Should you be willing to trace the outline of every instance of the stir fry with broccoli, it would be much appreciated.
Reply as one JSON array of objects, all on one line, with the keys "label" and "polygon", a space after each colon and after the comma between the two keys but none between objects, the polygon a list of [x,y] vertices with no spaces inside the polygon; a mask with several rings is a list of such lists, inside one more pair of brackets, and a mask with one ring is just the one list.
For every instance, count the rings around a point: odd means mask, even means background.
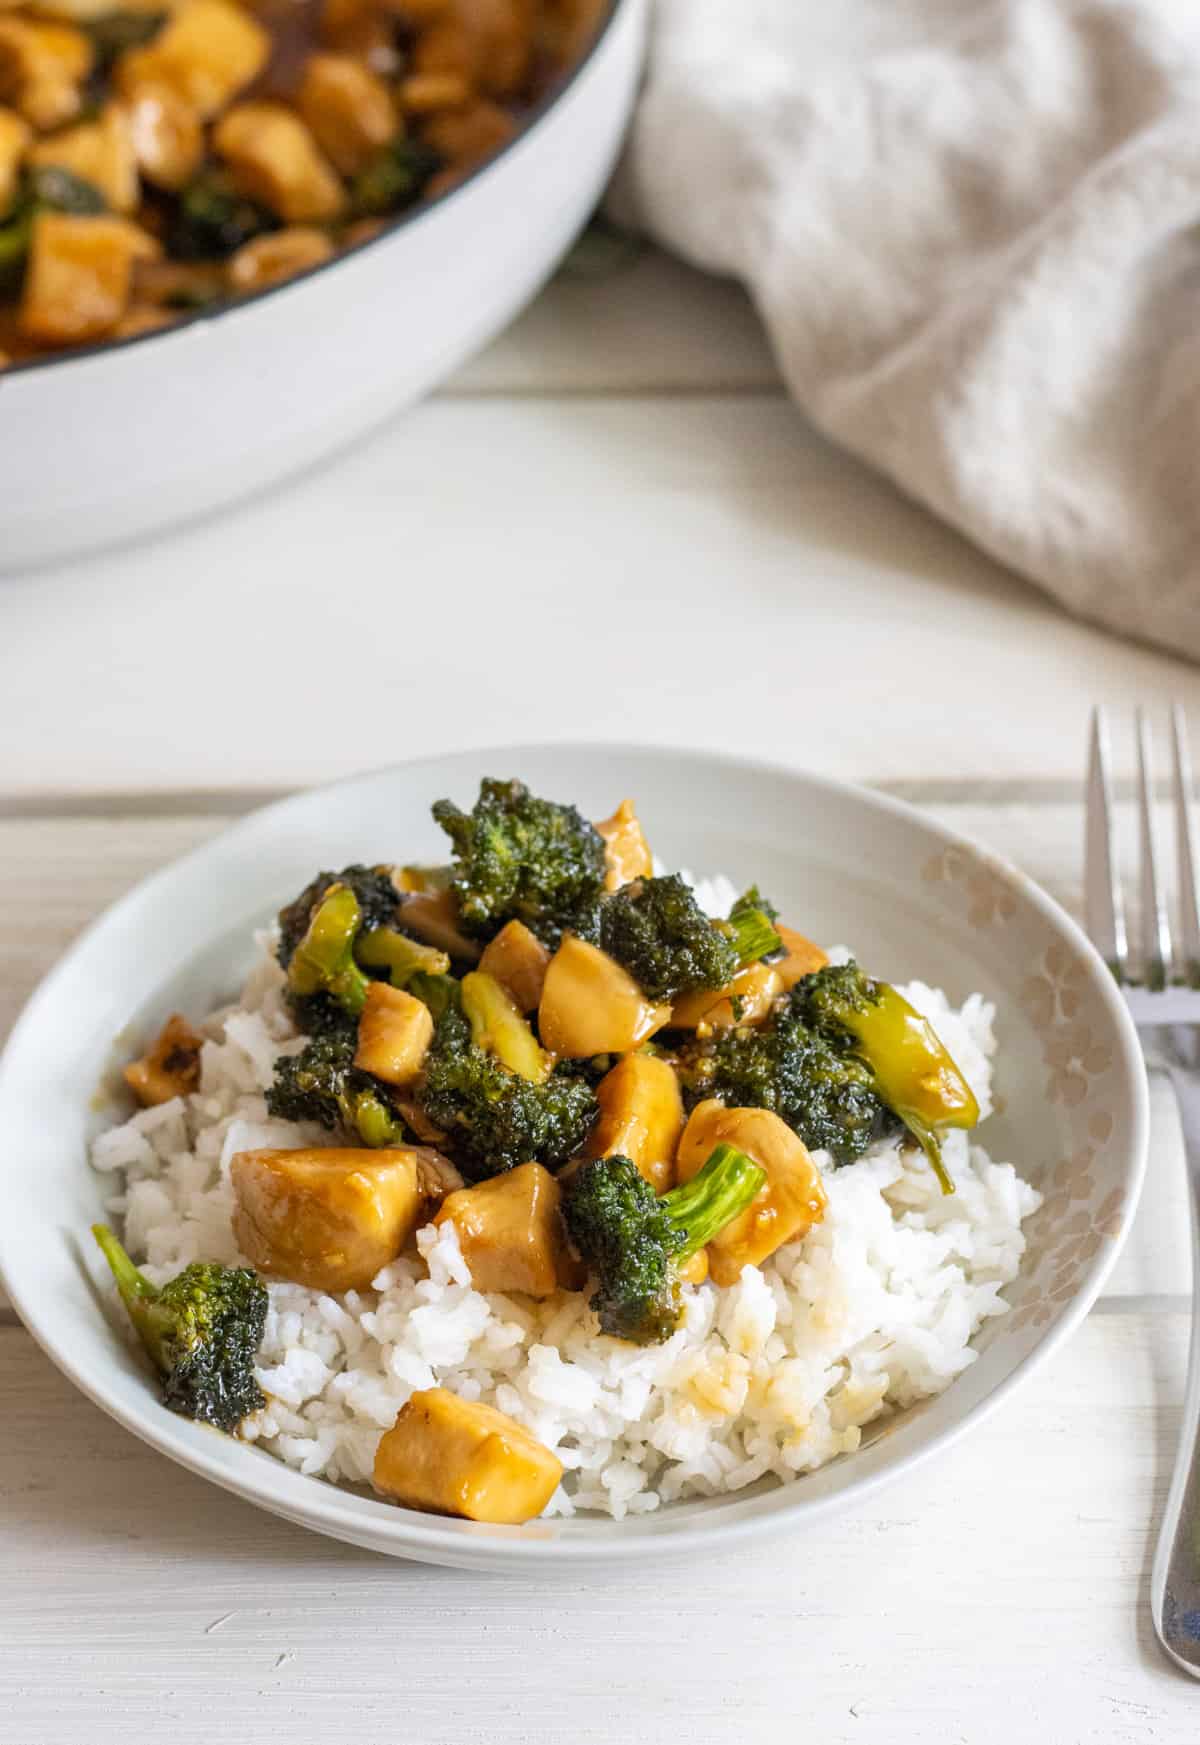
[{"label": "stir fry with broccoli", "polygon": [[454,185],[513,138],[525,114],[581,55],[600,17],[600,0],[109,0],[12,0],[0,8],[0,368],[78,345],[139,335],[290,278],[377,234],[391,219]]},{"label": "stir fry with broccoli", "polygon": [[[911,1167],[932,1169],[943,1193],[955,1192],[943,1137],[980,1119],[975,1094],[933,1027],[898,990],[796,933],[755,885],[711,915],[685,877],[657,870],[632,801],[597,825],[574,806],[534,795],[518,780],[485,780],[469,812],[446,798],[431,808],[449,851],[440,864],[358,864],[318,872],[278,913],[274,941],[282,1042],[264,1095],[264,1118],[296,1125],[296,1143],[236,1151],[228,1165],[233,1250],[249,1267],[194,1263],[160,1289],[143,1278],[106,1228],[95,1232],[172,1409],[228,1430],[265,1404],[253,1359],[267,1310],[267,1279],[330,1295],[372,1291],[384,1270],[449,1226],[472,1288],[540,1301],[577,1298],[597,1338],[663,1346],[686,1324],[693,1292],[725,1290],[826,1218],[829,1173],[853,1165],[881,1141],[910,1147]],[[554,1456],[496,1410],[436,1388],[416,1391],[378,1448],[376,1488],[411,1505],[505,1522],[540,1510],[563,1470]],[[203,1095],[205,1037],[176,1014],[144,1057],[125,1070],[128,1088],[146,1106]]]}]

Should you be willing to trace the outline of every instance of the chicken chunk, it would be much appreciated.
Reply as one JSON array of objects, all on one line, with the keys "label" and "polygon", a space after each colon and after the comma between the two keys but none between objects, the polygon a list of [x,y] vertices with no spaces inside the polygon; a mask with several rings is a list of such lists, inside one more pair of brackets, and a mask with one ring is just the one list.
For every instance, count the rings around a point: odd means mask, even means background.
[{"label": "chicken chunk", "polygon": [[631,1052],[670,1021],[671,1005],[651,1001],[625,969],[598,947],[568,933],[549,964],[538,1014],[542,1043],[556,1055],[583,1059],[598,1054]]},{"label": "chicken chunk", "polygon": [[94,53],[89,37],[71,25],[0,14],[0,101],[11,104],[27,122],[40,131],[63,125],[78,115],[82,101],[80,88],[92,65]]},{"label": "chicken chunk", "polygon": [[212,118],[265,67],[270,51],[271,37],[246,9],[227,0],[185,0],[149,44],[119,56],[114,74],[120,91],[130,98],[145,86],[170,88],[203,119]]},{"label": "chicken chunk", "polygon": [[406,1506],[495,1524],[519,1524],[540,1514],[558,1486],[564,1469],[556,1457],[515,1421],[487,1404],[467,1401],[440,1387],[414,1393],[378,1446],[374,1467],[374,1485],[379,1492]]},{"label": "chicken chunk", "polygon": [[675,1182],[675,1153],[685,1121],[678,1079],[669,1063],[652,1055],[636,1053],[625,1057],[605,1075],[595,1090],[601,1111],[584,1151],[587,1157],[604,1157],[619,1154],[629,1158],[659,1196],[669,1190]]},{"label": "chicken chunk", "polygon": [[373,981],[369,985],[359,1022],[355,1065],[387,1083],[398,1086],[410,1085],[419,1074],[433,1036],[433,1020],[429,1008],[413,995],[383,982]]},{"label": "chicken chunk", "polygon": [[508,922],[484,949],[479,968],[503,985],[520,1010],[525,1013],[536,1010],[540,1002],[550,959],[550,952],[523,922],[513,919]]},{"label": "chicken chunk", "polygon": [[772,966],[779,977],[784,990],[790,990],[797,982],[827,965],[829,960],[827,954],[818,946],[791,928],[777,923],[776,929],[783,943],[786,955]]},{"label": "chicken chunk", "polygon": [[34,165],[60,167],[87,182],[102,195],[107,206],[114,212],[129,213],[137,207],[140,191],[133,139],[128,117],[118,105],[109,104],[95,121],[83,122],[57,132],[33,145],[27,155],[27,161]]},{"label": "chicken chunk", "polygon": [[516,96],[529,72],[531,50],[535,35],[534,0],[452,0],[417,38],[413,58],[414,70],[420,73],[453,73],[461,76],[468,85],[486,90],[491,96],[508,97]]},{"label": "chicken chunk", "polygon": [[15,110],[0,106],[0,212],[7,213],[17,189],[21,162],[32,135],[31,127]]},{"label": "chicken chunk", "polygon": [[466,170],[481,162],[507,144],[516,131],[516,123],[512,115],[498,104],[487,100],[478,100],[461,109],[439,112],[431,117],[425,129],[426,140],[453,169]]},{"label": "chicken chunk", "polygon": [[783,984],[776,965],[755,963],[740,972],[725,988],[718,990],[699,990],[684,995],[675,1002],[672,1018],[673,1027],[691,1029],[704,1039],[716,1030],[727,1029],[739,1024],[753,1024],[765,1017],[773,1001],[783,990]]},{"label": "chicken chunk", "polygon": [[447,1196],[434,1222],[452,1221],[475,1288],[481,1291],[517,1291],[540,1299],[559,1289],[581,1289],[584,1274],[568,1248],[561,1212],[561,1193],[556,1180],[541,1164],[529,1163]]},{"label": "chicken chunk", "polygon": [[125,1067],[123,1076],[131,1091],[143,1106],[154,1106],[195,1091],[200,1082],[200,1055],[203,1039],[180,1014],[172,1014],[146,1055]]},{"label": "chicken chunk", "polygon": [[139,259],[155,259],[162,251],[155,239],[128,219],[114,216],[79,216],[47,211],[35,217],[19,319],[21,333],[46,345],[78,343],[110,333],[125,313],[129,301],[134,264]]},{"label": "chicken chunk", "polygon": [[611,817],[597,824],[596,829],[605,841],[606,865],[605,889],[611,892],[638,878],[651,877],[654,871],[653,858],[632,801],[626,798]]},{"label": "chicken chunk", "polygon": [[682,1184],[698,1173],[719,1143],[728,1143],[743,1151],[766,1172],[768,1180],[748,1208],[732,1221],[709,1243],[710,1274],[716,1284],[724,1286],[735,1284],[744,1265],[757,1265],[785,1243],[798,1237],[823,1219],[827,1202],[820,1174],[799,1137],[777,1115],[762,1109],[728,1108],[713,1098],[696,1106],[684,1131],[677,1153],[678,1178]]},{"label": "chicken chunk", "polygon": [[232,1228],[240,1250],[258,1271],[318,1290],[337,1292],[366,1288],[381,1269],[396,1258],[442,1195],[418,1148],[374,1149],[315,1148],[311,1149],[247,1151],[235,1155],[230,1171],[235,1203]]},{"label": "chicken chunk", "polygon": [[333,219],[340,214],[346,201],[343,185],[319,148],[308,127],[290,109],[276,102],[256,101],[236,104],[221,117],[213,129],[213,145],[242,190],[290,223],[300,224]]},{"label": "chicken chunk", "polygon": [[325,154],[344,176],[356,175],[398,131],[399,119],[387,84],[360,60],[348,55],[314,54],[307,60],[296,97],[296,107]]},{"label": "chicken chunk", "polygon": [[199,168],[204,154],[203,128],[198,111],[171,85],[145,81],[132,90],[125,104],[137,165],[143,177],[157,187],[170,191],[181,190]]}]

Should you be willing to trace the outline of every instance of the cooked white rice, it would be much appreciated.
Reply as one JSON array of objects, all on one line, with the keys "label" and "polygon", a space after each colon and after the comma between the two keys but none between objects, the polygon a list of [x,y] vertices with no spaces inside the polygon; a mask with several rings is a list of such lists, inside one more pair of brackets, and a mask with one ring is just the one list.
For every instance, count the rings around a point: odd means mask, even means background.
[{"label": "cooked white rice", "polygon": [[[558,1454],[566,1475],[546,1514],[592,1510],[620,1518],[679,1499],[737,1490],[771,1473],[785,1480],[858,1448],[864,1425],[943,1389],[976,1358],[969,1342],[986,1319],[1006,1312],[1003,1289],[1018,1273],[1024,1246],[1021,1224],[1041,1198],[1014,1170],[956,1131],[945,1138],[945,1160],[958,1191],[945,1198],[923,1158],[892,1141],[878,1144],[856,1165],[824,1176],[830,1205],[824,1222],[728,1288],[687,1287],[684,1326],[664,1345],[642,1349],[599,1335],[585,1295],[562,1292],[544,1301],[474,1291],[451,1224],[418,1232],[418,1250],[383,1269],[369,1291],[334,1297],[286,1283],[273,1284],[258,1377],[270,1403],[243,1426],[243,1434],[302,1472],[334,1481],[369,1482],[377,1443],[413,1390],[439,1385],[507,1412]],[[239,1260],[231,1232],[230,1160],[242,1149],[336,1143],[325,1130],[271,1119],[263,1099],[278,1054],[301,1048],[282,998],[283,979],[267,933],[240,1002],[207,1022],[199,1092],[137,1114],[95,1141],[92,1161],[121,1187],[108,1206],[124,1219],[126,1244],[157,1283],[195,1259]],[[956,1011],[938,991],[915,982],[903,991],[934,1023],[988,1114],[994,1008],[977,994]],[[699,892],[711,913],[726,913],[733,888],[717,880]]]}]

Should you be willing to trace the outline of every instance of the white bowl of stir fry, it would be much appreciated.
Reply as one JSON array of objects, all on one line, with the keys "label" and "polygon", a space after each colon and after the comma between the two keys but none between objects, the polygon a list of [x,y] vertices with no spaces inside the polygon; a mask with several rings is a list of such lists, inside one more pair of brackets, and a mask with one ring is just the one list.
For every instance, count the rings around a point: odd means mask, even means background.
[{"label": "white bowl of stir fry", "polygon": [[7,460],[0,486],[1,565],[25,565],[158,528],[245,495],[306,464],[427,391],[508,321],[559,261],[599,198],[625,129],[640,63],[645,0],[223,0],[136,0],[131,8],[94,0],[21,0],[0,10],[0,435]]},{"label": "white bowl of stir fry", "polygon": [[381,771],[269,807],[134,891],[74,946],[25,1011],[0,1065],[0,1100],[13,1159],[0,1253],[5,1285],[34,1335],[91,1399],[164,1453],[251,1501],[317,1530],[386,1552],[469,1567],[599,1563],[705,1552],[812,1520],[945,1449],[1072,1331],[1100,1290],[1137,1204],[1147,1137],[1146,1089],[1136,1037],[1104,967],[1071,920],[1018,872],[896,802],[797,773],[697,753],[557,747],[449,757]]}]

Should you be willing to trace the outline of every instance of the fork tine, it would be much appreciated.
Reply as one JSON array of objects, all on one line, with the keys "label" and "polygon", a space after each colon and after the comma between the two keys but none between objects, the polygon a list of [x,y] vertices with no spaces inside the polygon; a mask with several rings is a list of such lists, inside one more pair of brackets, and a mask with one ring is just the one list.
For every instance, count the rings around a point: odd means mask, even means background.
[{"label": "fork tine", "polygon": [[1142,944],[1142,977],[1148,988],[1159,989],[1165,987],[1170,974],[1172,951],[1169,920],[1159,875],[1153,816],[1153,767],[1151,730],[1144,710],[1140,706],[1136,712],[1136,733],[1138,754],[1141,857]]},{"label": "fork tine", "polygon": [[1177,702],[1172,706],[1172,725],[1179,890],[1180,948],[1180,968],[1190,987],[1200,986],[1200,901],[1197,890],[1196,869],[1197,859],[1193,795],[1194,782],[1186,715],[1182,705]]},{"label": "fork tine", "polygon": [[1122,896],[1115,859],[1108,725],[1104,710],[1097,705],[1092,714],[1087,792],[1085,852],[1085,909],[1088,932],[1118,981],[1126,981],[1128,972],[1128,944]]}]

